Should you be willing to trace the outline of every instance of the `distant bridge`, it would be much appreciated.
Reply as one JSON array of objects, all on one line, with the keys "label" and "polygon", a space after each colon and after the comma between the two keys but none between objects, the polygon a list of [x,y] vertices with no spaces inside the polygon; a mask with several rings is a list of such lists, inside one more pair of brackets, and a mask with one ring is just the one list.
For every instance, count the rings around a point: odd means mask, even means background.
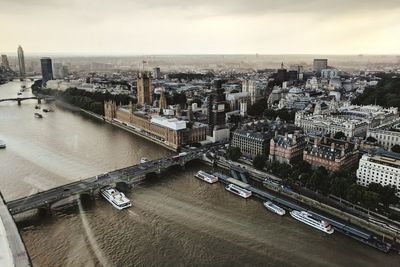
[{"label": "distant bridge", "polygon": [[164,170],[172,166],[180,166],[184,167],[186,163],[195,159],[201,159],[206,149],[196,149],[181,156],[177,156],[154,160],[113,171],[92,177],[79,181],[74,182],[45,191],[39,192],[35,194],[15,200],[6,203],[10,213],[13,215],[30,210],[40,208],[50,209],[51,205],[61,200],[74,195],[78,195],[88,193],[92,193],[96,190],[105,186],[115,184],[122,183],[128,185],[132,184],[141,180],[144,175],[151,173],[160,173]]},{"label": "distant bridge", "polygon": [[41,100],[45,100],[50,101],[54,100],[54,97],[44,96],[34,96],[30,97],[20,97],[12,98],[0,99],[0,102],[11,101],[17,101],[19,106],[20,104],[21,106],[21,102],[25,100],[36,99],[38,100],[38,104],[41,104]]}]

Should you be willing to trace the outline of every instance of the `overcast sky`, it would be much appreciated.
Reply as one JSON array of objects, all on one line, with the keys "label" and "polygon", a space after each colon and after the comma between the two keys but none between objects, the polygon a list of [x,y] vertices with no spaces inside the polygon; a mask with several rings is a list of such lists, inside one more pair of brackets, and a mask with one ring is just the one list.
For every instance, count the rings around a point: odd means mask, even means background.
[{"label": "overcast sky", "polygon": [[284,54],[400,54],[400,0],[166,0],[0,0],[0,52],[15,52],[20,43],[27,53],[103,54],[107,55],[130,54],[233,54],[237,53]]}]

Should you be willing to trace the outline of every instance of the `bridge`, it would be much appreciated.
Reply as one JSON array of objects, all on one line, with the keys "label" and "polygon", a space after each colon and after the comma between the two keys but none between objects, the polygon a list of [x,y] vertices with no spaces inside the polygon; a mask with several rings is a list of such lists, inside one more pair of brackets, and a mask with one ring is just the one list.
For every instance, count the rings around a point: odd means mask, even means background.
[{"label": "bridge", "polygon": [[143,177],[150,173],[159,173],[168,168],[174,166],[180,166],[184,167],[187,162],[197,159],[201,159],[206,150],[203,148],[185,152],[183,155],[154,160],[109,172],[54,188],[46,191],[39,192],[35,194],[8,202],[6,204],[11,215],[13,215],[30,210],[39,208],[50,209],[51,205],[61,200],[75,195],[86,194],[91,194],[96,190],[108,185],[112,185],[121,183],[127,185],[143,180]]},{"label": "bridge", "polygon": [[42,98],[44,100],[51,101],[55,99],[53,97],[45,96],[32,96],[30,97],[20,97],[12,98],[0,99],[0,102],[11,101],[17,101],[19,106],[20,104],[21,106],[21,102],[25,100],[36,99],[37,99],[38,103],[38,104],[42,104],[41,103]]}]

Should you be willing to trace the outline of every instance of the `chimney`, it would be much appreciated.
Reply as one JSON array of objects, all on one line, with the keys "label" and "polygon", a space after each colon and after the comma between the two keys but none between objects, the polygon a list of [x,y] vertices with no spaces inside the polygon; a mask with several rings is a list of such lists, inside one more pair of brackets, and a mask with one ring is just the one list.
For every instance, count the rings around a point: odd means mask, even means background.
[{"label": "chimney", "polygon": [[331,151],[334,152],[335,148],[335,144],[333,141],[331,144]]},{"label": "chimney", "polygon": [[333,139],[334,139],[334,135],[333,131],[330,135],[330,138]]},{"label": "chimney", "polygon": [[345,150],[346,149],[342,148],[341,153],[341,157],[344,157],[345,155]]},{"label": "chimney", "polygon": [[288,132],[285,132],[284,138],[285,142],[288,138]]},{"label": "chimney", "polygon": [[318,140],[316,137],[314,140],[314,147],[317,147],[318,145]]}]

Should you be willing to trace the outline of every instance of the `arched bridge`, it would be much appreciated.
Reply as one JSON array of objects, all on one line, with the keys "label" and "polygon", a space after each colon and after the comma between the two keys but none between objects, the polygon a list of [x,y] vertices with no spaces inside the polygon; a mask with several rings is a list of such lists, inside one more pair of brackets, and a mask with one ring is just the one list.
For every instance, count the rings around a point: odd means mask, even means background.
[{"label": "arched bridge", "polygon": [[11,101],[17,101],[19,106],[20,104],[21,106],[21,102],[25,100],[36,99],[38,100],[38,104],[41,104],[41,100],[45,100],[50,101],[54,100],[54,97],[46,96],[33,96],[29,97],[20,97],[12,98],[0,99],[0,102]]},{"label": "arched bridge", "polygon": [[10,201],[6,203],[9,210],[12,215],[33,209],[40,208],[50,208],[51,205],[56,202],[74,195],[79,195],[83,193],[90,193],[97,189],[101,188],[105,186],[121,182],[127,184],[132,184],[141,180],[144,175],[151,173],[160,173],[164,170],[172,166],[184,166],[186,163],[195,159],[201,159],[206,149],[198,149],[185,153],[184,155],[154,160],[113,171],[71,183],[25,197],[16,200]]}]

